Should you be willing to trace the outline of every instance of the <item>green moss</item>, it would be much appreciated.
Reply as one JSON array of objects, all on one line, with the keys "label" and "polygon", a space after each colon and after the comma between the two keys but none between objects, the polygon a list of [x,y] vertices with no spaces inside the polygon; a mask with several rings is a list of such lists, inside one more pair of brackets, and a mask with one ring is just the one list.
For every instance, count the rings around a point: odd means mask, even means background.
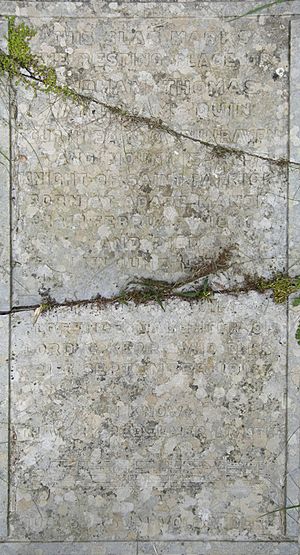
[{"label": "green moss", "polygon": [[0,73],[6,74],[11,78],[15,78],[17,83],[22,82],[27,88],[31,88],[35,90],[40,90],[46,93],[52,93],[73,101],[83,103],[82,96],[66,85],[59,85],[57,79],[57,75],[54,67],[45,65],[39,59],[31,50],[30,41],[36,34],[36,30],[24,23],[16,24],[16,18],[13,16],[8,18],[7,53],[1,50],[0,53]]},{"label": "green moss", "polygon": [[268,280],[261,278],[257,280],[256,285],[257,289],[262,292],[267,290],[272,289],[275,303],[282,303],[286,302],[289,296],[294,293],[300,290],[300,277],[295,277],[293,278],[286,275],[279,274],[272,279]]},{"label": "green moss", "polygon": [[[300,346],[300,321],[299,321],[295,336],[297,342]],[[300,296],[294,299],[292,304],[293,304],[294,307],[300,306]]]},{"label": "green moss", "polygon": [[300,345],[300,322],[299,322],[296,332],[295,337],[298,344]]}]

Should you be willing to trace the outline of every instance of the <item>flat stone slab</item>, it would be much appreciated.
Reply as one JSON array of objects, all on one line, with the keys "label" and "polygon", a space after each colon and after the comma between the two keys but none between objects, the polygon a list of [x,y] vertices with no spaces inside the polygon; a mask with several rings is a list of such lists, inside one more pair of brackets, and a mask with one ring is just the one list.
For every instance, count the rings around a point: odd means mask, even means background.
[{"label": "flat stone slab", "polygon": [[[285,18],[263,18],[259,24],[254,20],[225,21],[221,19],[183,16],[180,9],[168,7],[162,17],[132,17],[112,8],[101,17],[90,19],[35,17],[28,20],[40,31],[32,44],[43,59],[57,67],[61,79],[82,93],[114,107],[119,105],[130,120],[92,102],[88,109],[21,89],[17,92],[15,102],[17,106],[14,137],[13,262],[13,305],[27,305],[40,301],[40,291],[48,290],[56,300],[115,294],[134,276],[154,276],[160,279],[176,279],[183,276],[191,266],[216,257],[222,248],[234,248],[230,268],[216,279],[216,284],[242,280],[245,273],[266,275],[286,269],[287,166],[243,154],[248,153],[277,160],[287,157],[288,125],[288,66],[289,26]],[[200,142],[236,148],[232,153],[206,146]],[[161,130],[162,121],[171,131]],[[152,118],[149,126],[143,118]]]},{"label": "flat stone slab", "polygon": [[[59,79],[94,100],[88,108],[18,87],[1,88],[0,113],[0,321],[1,432],[0,453],[0,555],[298,555],[299,510],[277,510],[299,502],[300,467],[299,385],[300,349],[295,340],[300,308],[288,303],[276,306],[270,293],[229,294],[228,289],[252,275],[269,276],[279,272],[300,275],[300,226],[299,25],[300,1],[281,3],[258,17],[232,19],[257,6],[257,1],[169,2],[5,2],[0,0],[0,16],[17,14],[39,31],[32,42],[36,54],[57,68]],[[209,281],[218,292],[210,302],[173,301],[140,305],[107,304],[102,310],[88,303],[60,308],[40,316],[34,325],[34,304],[48,293],[58,301],[115,295],[131,279],[142,276],[175,281],[210,263]],[[215,261],[224,250],[230,251],[229,261],[216,269]]]},{"label": "flat stone slab", "polygon": [[12,382],[11,386],[12,422],[11,523],[11,538],[38,540],[71,540],[198,539],[283,539],[283,518],[279,512],[260,519],[262,514],[284,504],[285,448],[286,440],[285,366],[286,354],[285,306],[276,305],[268,298],[252,293],[238,298],[220,295],[211,303],[189,305],[180,301],[167,303],[163,312],[159,306],[111,306],[102,311],[89,308],[61,309],[43,317],[33,326],[32,313],[25,312],[13,315],[12,334]]}]

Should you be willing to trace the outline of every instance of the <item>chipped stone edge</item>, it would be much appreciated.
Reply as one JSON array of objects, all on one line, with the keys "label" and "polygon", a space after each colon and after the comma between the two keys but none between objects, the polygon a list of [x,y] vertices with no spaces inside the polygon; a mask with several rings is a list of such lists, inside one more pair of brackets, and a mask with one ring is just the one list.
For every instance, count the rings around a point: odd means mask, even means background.
[{"label": "chipped stone edge", "polygon": [[[10,164],[9,160],[10,154],[9,110],[9,100],[4,81],[0,86],[0,211],[1,215],[0,220],[0,232],[1,244],[3,241],[3,251],[1,254],[1,262],[0,299],[0,311],[9,310],[10,306],[10,198]],[[7,23],[2,18],[0,21],[0,46],[6,42],[5,36],[7,33]]]},{"label": "chipped stone edge", "polygon": [[[299,392],[300,348],[295,339],[296,330],[300,320],[300,310],[292,305],[294,297],[300,295],[294,295],[289,299],[288,316],[287,403],[287,427],[286,450],[286,506],[300,504],[300,427]],[[300,20],[291,22],[290,96],[289,147],[291,160],[300,161],[300,35]],[[291,275],[295,275],[300,268],[300,170],[292,166],[289,170],[289,186],[288,195],[289,201],[288,228],[288,238],[289,242],[288,253],[289,264],[288,271]],[[289,537],[299,535],[299,509],[294,509],[286,512],[286,531]]]},{"label": "chipped stone edge", "polygon": [[8,485],[9,481],[8,474],[8,424],[9,398],[9,336],[10,316],[1,316],[0,319],[0,432],[1,430],[0,439],[0,513],[0,537],[7,537],[7,524],[8,502]]}]

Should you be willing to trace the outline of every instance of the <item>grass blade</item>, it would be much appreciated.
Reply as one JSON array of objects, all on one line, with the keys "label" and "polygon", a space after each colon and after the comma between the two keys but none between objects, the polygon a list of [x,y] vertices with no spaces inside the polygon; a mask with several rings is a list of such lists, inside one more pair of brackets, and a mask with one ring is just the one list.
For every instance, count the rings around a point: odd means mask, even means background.
[{"label": "grass blade", "polygon": [[[260,12],[261,11],[271,7],[288,1],[288,0],[274,0],[273,1],[254,8],[245,13],[230,20],[231,21],[245,17],[249,15],[253,15]],[[290,1],[295,1],[293,0],[289,0]]]},{"label": "grass blade", "polygon": [[165,308],[164,307],[161,299],[159,298],[157,298],[155,299],[158,304],[163,311],[165,312]]},{"label": "grass blade", "polygon": [[198,290],[200,291],[180,291],[175,293],[175,295],[184,298],[189,298],[193,299],[194,298],[198,298],[203,296],[203,290]]},{"label": "grass blade", "polygon": [[295,504],[297,505],[292,505],[285,507],[284,507],[267,512],[261,515],[261,518],[265,516],[279,512],[286,511],[291,509],[300,508],[300,504]]}]

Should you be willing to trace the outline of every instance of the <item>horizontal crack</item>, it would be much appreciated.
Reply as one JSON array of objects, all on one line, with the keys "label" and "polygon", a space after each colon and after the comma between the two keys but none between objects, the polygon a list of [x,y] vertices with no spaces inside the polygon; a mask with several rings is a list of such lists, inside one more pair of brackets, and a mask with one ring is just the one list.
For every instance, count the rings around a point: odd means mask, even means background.
[{"label": "horizontal crack", "polygon": [[[139,288],[127,288],[116,295],[111,297],[106,297],[99,295],[87,299],[65,300],[60,302],[50,297],[43,298],[41,304],[36,304],[13,307],[8,311],[1,311],[0,315],[7,315],[27,311],[35,311],[34,323],[40,315],[51,310],[64,307],[71,308],[83,306],[94,306],[98,308],[104,308],[116,304],[128,304],[130,301],[136,305],[143,305],[155,302],[164,310],[163,303],[169,300],[179,299],[190,302],[211,301],[215,295],[232,295],[236,296],[253,292],[263,294],[268,291],[272,291],[274,302],[278,304],[286,302],[289,296],[294,293],[300,292],[300,277],[291,277],[287,275],[280,274],[269,280],[261,278],[245,276],[243,286],[219,290],[211,288],[208,284],[208,278],[206,277],[201,285],[193,289],[185,290],[178,289],[184,285],[183,283],[170,283],[157,280],[143,279],[132,282],[138,284]],[[294,301],[298,306],[300,303],[300,297]]]},{"label": "horizontal crack", "polygon": [[179,299],[192,302],[196,301],[211,300],[214,294],[235,295],[243,294],[252,291],[263,293],[268,290],[272,290],[274,301],[278,303],[285,302],[290,294],[300,291],[300,277],[291,277],[286,274],[278,274],[268,280],[262,277],[245,275],[243,285],[220,290],[214,289],[209,285],[209,277],[222,273],[230,268],[232,256],[237,245],[229,245],[220,250],[218,254],[214,259],[204,260],[197,264],[191,265],[186,276],[178,280],[169,281],[152,278],[134,278],[118,293],[110,297],[105,297],[99,294],[90,298],[78,300],[66,300],[59,302],[50,295],[50,289],[41,294],[41,303],[29,305],[14,307],[9,311],[1,311],[0,315],[11,314],[27,310],[35,310],[35,320],[43,313],[55,308],[66,307],[72,308],[81,306],[94,305],[98,307],[103,307],[114,304],[127,304],[132,301],[136,305],[156,302],[164,310],[163,303],[168,300]]}]

